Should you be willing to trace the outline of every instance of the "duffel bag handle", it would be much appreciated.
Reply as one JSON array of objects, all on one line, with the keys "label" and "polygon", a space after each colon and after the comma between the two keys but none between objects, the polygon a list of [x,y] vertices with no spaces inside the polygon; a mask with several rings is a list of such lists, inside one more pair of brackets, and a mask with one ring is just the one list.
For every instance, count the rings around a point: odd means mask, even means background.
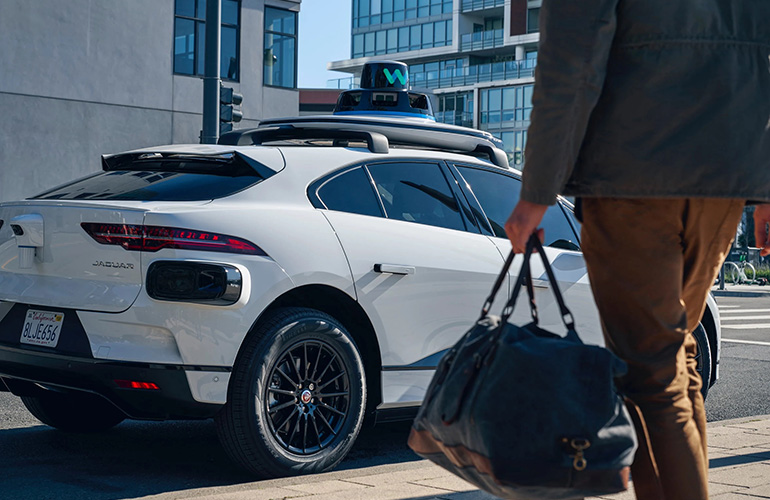
[{"label": "duffel bag handle", "polygon": [[496,296],[509,270],[514,258],[515,254],[512,250],[506,260],[502,270],[496,280],[490,294],[483,305],[481,312],[480,319],[488,315],[488,314]]},{"label": "duffel bag handle", "polygon": [[[562,320],[568,331],[574,331],[574,319],[564,300],[551,266],[544,249],[537,235],[533,233],[528,240],[520,273],[513,289],[512,294],[503,311],[501,318],[503,324],[507,322],[514,309],[516,301],[521,289],[522,285],[526,286],[529,299],[531,314],[534,322],[538,324],[538,314],[534,296],[534,292],[532,283],[530,265],[530,260],[533,250],[537,251],[541,258],[555,297],[558,304]],[[512,261],[513,251],[508,259]],[[507,267],[503,271],[507,271]]]}]

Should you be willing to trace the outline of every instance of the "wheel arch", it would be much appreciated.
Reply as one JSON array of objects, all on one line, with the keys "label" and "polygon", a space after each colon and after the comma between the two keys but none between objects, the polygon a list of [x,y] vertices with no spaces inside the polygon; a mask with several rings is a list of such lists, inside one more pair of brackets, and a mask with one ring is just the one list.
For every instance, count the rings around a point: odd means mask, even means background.
[{"label": "wheel arch", "polygon": [[[365,312],[358,302],[341,290],[327,285],[317,284],[299,286],[288,291],[275,299],[260,315],[252,326],[247,337],[254,331],[277,309],[289,307],[304,307],[322,311],[340,321],[352,336],[360,352],[364,366],[366,379],[367,399],[365,415],[367,420],[374,417],[377,408],[382,401],[382,388],[381,377],[382,367],[380,346],[373,326]],[[236,358],[240,357],[244,339],[242,343]]]}]

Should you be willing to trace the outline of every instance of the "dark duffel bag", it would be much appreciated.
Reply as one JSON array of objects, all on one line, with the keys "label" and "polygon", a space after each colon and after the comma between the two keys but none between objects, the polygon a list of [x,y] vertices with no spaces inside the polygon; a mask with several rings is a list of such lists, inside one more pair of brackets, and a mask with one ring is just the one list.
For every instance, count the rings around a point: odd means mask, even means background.
[{"label": "dark duffel bag", "polygon": [[[477,323],[440,362],[410,434],[409,445],[417,454],[432,461],[491,494],[508,499],[566,499],[615,493],[627,489],[630,468],[637,445],[633,424],[614,383],[615,378],[625,373],[626,365],[605,348],[583,344],[575,331],[571,314],[565,305],[552,270],[539,240],[533,236],[528,243],[521,271],[501,317],[489,316],[489,309],[513,260],[513,252],[508,258]],[[567,331],[565,337],[548,332],[538,326],[529,262],[533,249],[541,255]],[[519,326],[507,323],[522,285],[527,288],[533,320],[530,324]]]}]

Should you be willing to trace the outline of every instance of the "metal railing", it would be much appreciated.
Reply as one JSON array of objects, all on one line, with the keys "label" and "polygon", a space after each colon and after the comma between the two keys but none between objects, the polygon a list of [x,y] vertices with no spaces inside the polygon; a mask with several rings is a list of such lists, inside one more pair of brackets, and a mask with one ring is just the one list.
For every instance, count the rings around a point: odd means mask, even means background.
[{"label": "metal railing", "polygon": [[491,30],[469,33],[461,35],[461,50],[464,51],[479,50],[500,47],[504,45],[504,30],[500,29],[496,30]]},{"label": "metal railing", "polygon": [[497,7],[501,7],[505,5],[505,0],[463,0],[461,8],[463,12],[467,12],[486,9]]},{"label": "metal railing", "polygon": [[352,77],[342,77],[344,78],[332,79],[327,80],[326,88],[347,90],[350,89],[357,88],[358,86],[356,78]]},{"label": "metal railing", "polygon": [[[526,59],[518,61],[510,61],[475,65],[452,69],[410,73],[410,86],[417,88],[426,88],[433,89],[468,86],[478,83],[533,77],[537,59]],[[358,83],[356,78],[351,77],[327,80],[327,88],[344,89],[356,88]]]},{"label": "metal railing", "polygon": [[437,122],[462,126],[471,128],[473,125],[473,113],[467,112],[461,112],[450,110],[451,111],[435,112],[434,115]]},{"label": "metal railing", "polygon": [[441,88],[468,86],[478,83],[533,77],[536,59],[526,59],[528,60],[502,62],[468,66],[466,67],[447,70],[410,73],[410,82],[413,87],[434,89]]}]

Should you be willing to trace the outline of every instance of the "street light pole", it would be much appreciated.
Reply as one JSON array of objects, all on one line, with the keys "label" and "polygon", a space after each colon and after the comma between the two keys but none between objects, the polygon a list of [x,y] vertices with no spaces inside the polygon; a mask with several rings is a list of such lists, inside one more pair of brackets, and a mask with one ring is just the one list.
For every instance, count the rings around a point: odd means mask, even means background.
[{"label": "street light pole", "polygon": [[203,105],[203,110],[201,144],[216,144],[219,136],[219,128],[220,56],[221,4],[221,0],[207,0],[206,7],[205,46]]}]

